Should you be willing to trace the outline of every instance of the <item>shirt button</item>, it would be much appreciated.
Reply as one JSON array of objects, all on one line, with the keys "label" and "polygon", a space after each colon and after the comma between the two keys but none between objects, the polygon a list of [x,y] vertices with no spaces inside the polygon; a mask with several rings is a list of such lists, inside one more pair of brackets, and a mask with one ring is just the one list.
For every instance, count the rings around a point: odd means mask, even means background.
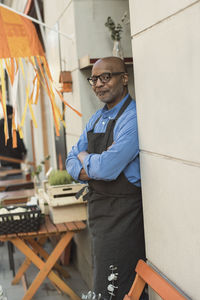
[{"label": "shirt button", "polygon": [[105,123],[106,122],[102,122],[103,126]]}]

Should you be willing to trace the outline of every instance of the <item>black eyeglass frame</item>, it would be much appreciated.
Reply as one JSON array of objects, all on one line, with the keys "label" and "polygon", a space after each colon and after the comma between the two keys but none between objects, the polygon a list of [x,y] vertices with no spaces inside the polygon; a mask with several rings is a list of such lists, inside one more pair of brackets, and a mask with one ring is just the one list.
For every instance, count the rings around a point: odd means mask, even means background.
[{"label": "black eyeglass frame", "polygon": [[[113,75],[116,76],[114,75],[127,74],[126,72],[106,72],[104,73],[103,73],[97,76],[94,76],[87,78],[88,81],[91,86],[95,86],[98,80],[99,78],[102,83],[106,83],[109,82]],[[105,81],[100,77],[105,74],[110,76],[109,77],[108,80]],[[92,78],[92,77],[95,78],[95,82]]]}]

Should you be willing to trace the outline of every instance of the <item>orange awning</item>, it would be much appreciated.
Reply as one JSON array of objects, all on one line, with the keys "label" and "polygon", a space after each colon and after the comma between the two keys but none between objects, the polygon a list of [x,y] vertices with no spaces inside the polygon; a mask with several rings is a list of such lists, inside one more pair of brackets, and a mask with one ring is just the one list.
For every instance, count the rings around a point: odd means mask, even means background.
[{"label": "orange awning", "polygon": [[0,48],[0,58],[12,58],[36,56],[37,55],[44,56],[44,52],[42,48],[41,44],[39,40],[34,26],[32,22],[21,16],[0,6],[0,41],[1,39]]},{"label": "orange awning", "polygon": [[[15,117],[17,113],[16,99],[13,99],[14,114],[13,119],[13,146],[16,146],[16,129],[17,127],[22,136],[22,128],[23,126],[28,106],[35,126],[37,126],[36,120],[33,112],[32,105],[37,104],[40,85],[44,87],[50,99],[55,125],[57,135],[59,135],[60,121],[63,122],[61,114],[55,101],[55,97],[58,96],[64,103],[72,109],[80,116],[82,115],[74,108],[67,103],[60,92],[56,88],[53,83],[53,82],[45,55],[34,26],[31,21],[5,8],[0,6],[0,74],[2,89],[0,93],[0,99],[5,119],[5,136],[7,141],[8,136],[6,110],[6,94],[4,70],[6,70],[16,98],[17,92],[17,87],[14,83],[19,71],[23,74],[26,87],[26,102],[22,118],[21,123],[17,125],[17,121]],[[25,74],[27,65],[31,66],[34,76],[33,80],[29,81],[29,74]]]}]

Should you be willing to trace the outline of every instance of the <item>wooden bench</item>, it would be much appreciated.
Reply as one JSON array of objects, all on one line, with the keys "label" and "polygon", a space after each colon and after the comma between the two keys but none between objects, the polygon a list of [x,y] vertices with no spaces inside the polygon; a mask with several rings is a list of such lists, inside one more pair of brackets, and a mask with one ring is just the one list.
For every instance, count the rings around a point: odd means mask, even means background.
[{"label": "wooden bench", "polygon": [[30,180],[30,181],[25,180],[27,179],[21,178],[20,179],[2,180],[0,180],[0,192],[5,191],[11,191],[23,189],[33,189],[34,187],[34,182]]},{"label": "wooden bench", "polygon": [[3,205],[12,205],[23,204],[27,202],[31,197],[35,195],[35,189],[22,189],[24,190],[11,191],[5,192],[1,192],[0,194],[0,198]]},{"label": "wooden bench", "polygon": [[19,163],[25,163],[26,164],[35,166],[35,163],[33,162],[28,162],[24,160],[10,157],[8,157],[0,155],[0,160],[11,162],[17,163],[21,164]]},{"label": "wooden bench", "polygon": [[21,175],[23,174],[23,170],[19,169],[3,169],[5,170],[0,170],[0,180],[1,180],[5,179],[14,175]]},{"label": "wooden bench", "polygon": [[136,276],[132,286],[127,296],[126,294],[123,300],[139,300],[142,293],[144,289],[146,284],[152,288],[162,299],[167,300],[187,300],[191,298],[189,298],[184,296],[173,286],[157,272],[155,270],[142,260],[139,260],[136,267],[135,272],[136,270]]}]

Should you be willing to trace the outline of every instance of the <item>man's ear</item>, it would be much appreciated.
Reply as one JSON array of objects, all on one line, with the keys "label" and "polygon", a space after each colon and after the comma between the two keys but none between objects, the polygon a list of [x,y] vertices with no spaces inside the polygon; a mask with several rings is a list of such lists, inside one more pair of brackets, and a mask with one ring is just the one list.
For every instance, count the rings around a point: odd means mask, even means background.
[{"label": "man's ear", "polygon": [[123,75],[123,85],[126,86],[128,85],[128,75],[129,74],[125,73]]}]

